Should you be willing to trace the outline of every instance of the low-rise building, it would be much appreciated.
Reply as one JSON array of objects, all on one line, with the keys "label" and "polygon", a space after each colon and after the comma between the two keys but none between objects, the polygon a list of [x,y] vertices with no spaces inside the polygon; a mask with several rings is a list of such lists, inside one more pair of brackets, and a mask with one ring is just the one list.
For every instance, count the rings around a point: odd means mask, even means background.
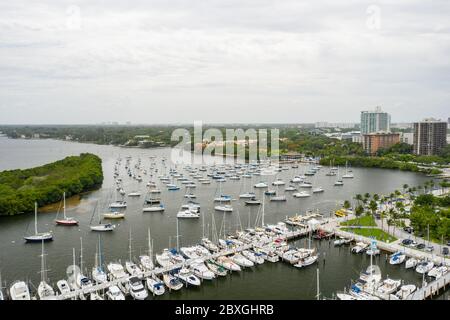
[{"label": "low-rise building", "polygon": [[400,142],[400,133],[389,133],[379,132],[377,133],[363,134],[363,147],[366,152],[371,155],[376,154],[379,149],[383,149],[391,147],[391,146]]}]

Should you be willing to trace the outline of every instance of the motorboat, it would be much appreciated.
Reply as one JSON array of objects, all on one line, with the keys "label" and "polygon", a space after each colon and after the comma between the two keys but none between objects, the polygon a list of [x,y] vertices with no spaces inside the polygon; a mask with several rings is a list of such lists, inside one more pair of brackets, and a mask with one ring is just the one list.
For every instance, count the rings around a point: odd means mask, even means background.
[{"label": "motorboat", "polygon": [[182,210],[177,213],[177,218],[186,218],[190,219],[192,218],[197,219],[195,218],[200,218],[200,214],[198,212],[190,210]]},{"label": "motorboat", "polygon": [[128,194],[128,197],[139,197],[141,196],[141,192],[135,191],[136,192],[132,192]]},{"label": "motorboat", "polygon": [[320,193],[324,192],[324,189],[321,187],[317,187],[312,189],[312,193]]},{"label": "motorboat", "polygon": [[297,191],[297,188],[291,185],[287,187],[286,186],[285,191],[289,192],[296,191]]},{"label": "motorboat", "polygon": [[187,285],[196,286],[200,286],[201,284],[201,282],[199,278],[193,274],[193,272],[187,268],[184,268],[184,267],[180,269],[178,273],[177,273],[174,275]]},{"label": "motorboat", "polygon": [[282,195],[278,196],[274,196],[270,198],[270,201],[275,202],[282,202],[287,201],[287,200],[286,196]]},{"label": "motorboat", "polygon": [[341,246],[345,244],[346,243],[346,239],[342,237],[340,237],[340,238],[336,240],[333,242],[334,246]]},{"label": "motorboat", "polygon": [[255,193],[250,192],[248,193],[241,194],[240,193],[239,198],[246,199],[251,199],[255,198],[256,194],[255,196]]},{"label": "motorboat", "polygon": [[70,293],[71,291],[69,284],[68,284],[67,280],[59,280],[56,285],[59,292],[59,293],[63,295],[66,294]]},{"label": "motorboat", "polygon": [[268,188],[268,184],[264,182],[260,182],[256,184],[255,183],[254,188]]},{"label": "motorboat", "polygon": [[277,192],[276,190],[268,190],[263,193],[267,196],[274,196],[278,193]]},{"label": "motorboat", "polygon": [[298,186],[301,188],[312,188],[312,183],[305,181],[304,181]]},{"label": "motorboat", "polygon": [[401,252],[397,252],[393,254],[390,257],[389,263],[392,265],[397,265],[401,264],[405,261],[406,257],[407,256],[403,253]]},{"label": "motorboat", "polygon": [[129,291],[132,298],[136,300],[143,300],[147,299],[148,295],[148,293],[144,286],[142,282],[139,278],[134,276],[129,279]]},{"label": "motorboat", "polygon": [[415,270],[420,274],[428,273],[434,267],[434,263],[431,261],[423,261],[419,263],[418,263]]},{"label": "motorboat", "polygon": [[109,208],[114,209],[122,209],[127,207],[127,203],[124,201],[118,201],[111,203],[109,206]]},{"label": "motorboat", "polygon": [[305,198],[310,197],[310,194],[308,192],[304,191],[299,191],[301,192],[297,192],[293,194],[293,197],[298,198]]},{"label": "motorboat", "polygon": [[414,292],[415,292],[417,288],[415,285],[409,284],[410,285],[405,285],[401,286],[397,293],[395,295],[398,299],[405,300]]},{"label": "motorboat", "polygon": [[407,269],[414,268],[417,266],[418,262],[419,261],[415,258],[408,258],[410,259],[406,260],[405,264],[405,268]]},{"label": "motorboat", "polygon": [[363,242],[357,242],[354,247],[351,248],[351,252],[356,254],[364,252],[369,245]]},{"label": "motorboat", "polygon": [[366,254],[370,256],[373,256],[378,255],[382,252],[377,248],[370,248],[366,250]]},{"label": "motorboat", "polygon": [[275,180],[277,181],[272,182],[273,187],[274,186],[278,186],[285,185],[285,182],[279,179]]},{"label": "motorboat", "polygon": [[115,211],[113,212],[104,213],[103,216],[104,219],[121,219],[125,218],[125,214],[126,213],[122,212]]},{"label": "motorboat", "polygon": [[226,212],[233,212],[233,207],[230,205],[218,205],[213,208],[217,211]]},{"label": "motorboat", "polygon": [[164,294],[165,292],[165,288],[164,284],[159,278],[155,277],[148,277],[146,280],[147,288],[152,294],[156,296],[160,296]]},{"label": "motorboat", "polygon": [[183,288],[183,284],[178,278],[173,275],[169,273],[167,273],[163,275],[163,281],[166,286],[171,290],[177,291]]},{"label": "motorboat", "polygon": [[262,255],[253,251],[248,250],[244,250],[242,253],[243,256],[255,264],[263,264],[264,262]]},{"label": "motorboat", "polygon": [[151,257],[147,255],[141,255],[139,258],[140,263],[142,267],[145,271],[150,271],[154,269],[154,265],[153,261]]},{"label": "motorboat", "polygon": [[115,225],[109,223],[105,224],[102,224],[89,226],[92,231],[103,232],[107,232],[114,231],[115,227]]},{"label": "motorboat", "polygon": [[336,182],[335,180],[334,186],[343,186],[344,184],[345,183],[341,180],[337,180]]},{"label": "motorboat", "polygon": [[430,271],[429,271],[427,275],[430,277],[436,278],[436,279],[440,278],[448,272],[448,267],[444,265],[440,266],[433,267]]},{"label": "motorboat", "polygon": [[106,293],[108,300],[125,300],[125,296],[119,288],[119,287],[114,285],[109,287]]},{"label": "motorboat", "polygon": [[23,281],[15,281],[10,287],[9,292],[9,296],[11,300],[31,300],[31,298],[29,288],[27,284]]},{"label": "motorboat", "polygon": [[110,280],[115,280],[127,278],[128,276],[123,267],[120,263],[116,263],[112,262],[107,265],[107,269],[110,274]]},{"label": "motorboat", "polygon": [[139,267],[137,264],[132,261],[129,260],[125,262],[125,268],[128,273],[132,276],[135,277],[142,278],[143,274],[143,272]]},{"label": "motorboat", "polygon": [[380,285],[377,289],[376,293],[383,298],[388,298],[390,294],[396,292],[401,285],[401,280],[395,280],[388,278],[384,280],[383,280]]},{"label": "motorboat", "polygon": [[161,254],[157,254],[155,255],[156,261],[161,267],[165,268],[170,266],[173,264],[172,262],[170,253],[168,249],[164,249],[162,253]]}]

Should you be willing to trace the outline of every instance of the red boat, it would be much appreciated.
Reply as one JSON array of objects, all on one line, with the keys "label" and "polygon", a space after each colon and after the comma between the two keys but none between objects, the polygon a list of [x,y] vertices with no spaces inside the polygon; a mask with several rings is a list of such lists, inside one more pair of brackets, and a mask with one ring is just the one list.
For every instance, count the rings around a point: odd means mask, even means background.
[{"label": "red boat", "polygon": [[73,226],[78,225],[78,221],[73,218],[69,217],[66,217],[66,207],[65,194],[64,192],[63,199],[64,202],[63,207],[63,215],[64,215],[63,219],[56,219],[55,222],[57,225],[68,226]]}]

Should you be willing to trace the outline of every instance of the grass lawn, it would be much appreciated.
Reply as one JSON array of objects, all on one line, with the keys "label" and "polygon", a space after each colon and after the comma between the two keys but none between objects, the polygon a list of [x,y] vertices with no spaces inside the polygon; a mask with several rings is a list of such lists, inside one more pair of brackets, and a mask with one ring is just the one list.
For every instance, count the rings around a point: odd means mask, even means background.
[{"label": "grass lawn", "polygon": [[364,228],[360,229],[354,228],[342,228],[342,230],[353,233],[359,235],[369,237],[375,237],[377,240],[385,242],[392,242],[397,240],[398,239],[392,236],[391,236],[385,232],[380,229],[376,228]]},{"label": "grass lawn", "polygon": [[373,216],[371,215],[364,215],[364,216],[343,222],[340,224],[343,226],[377,226]]}]

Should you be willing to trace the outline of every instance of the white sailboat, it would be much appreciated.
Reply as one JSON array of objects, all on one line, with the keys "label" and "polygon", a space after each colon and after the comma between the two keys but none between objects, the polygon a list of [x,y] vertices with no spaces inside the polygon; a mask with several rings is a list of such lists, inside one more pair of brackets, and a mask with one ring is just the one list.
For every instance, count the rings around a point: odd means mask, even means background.
[{"label": "white sailboat", "polygon": [[92,269],[92,277],[96,284],[99,284],[106,283],[108,280],[107,274],[104,269],[103,264],[103,260],[101,248],[101,241],[100,234],[98,240],[97,252],[95,256],[95,264],[93,268]]},{"label": "white sailboat", "polygon": [[23,238],[27,241],[25,242],[36,242],[49,241],[53,240],[53,236],[52,232],[46,232],[40,233],[38,232],[37,223],[37,203],[35,203],[35,219],[34,223],[35,231],[34,235],[26,236]]},{"label": "white sailboat", "polygon": [[139,257],[140,263],[142,267],[145,271],[150,271],[154,269],[153,256],[153,247],[151,239],[150,228],[148,228],[148,255],[142,255]]},{"label": "white sailboat", "polygon": [[92,231],[101,232],[107,232],[112,231],[115,229],[115,225],[114,225],[110,223],[102,224],[102,219],[100,215],[98,213],[98,224],[96,225],[92,225],[92,221],[94,217],[97,210],[98,204],[98,202],[97,202],[92,215],[90,223],[90,228]]},{"label": "white sailboat", "polygon": [[37,290],[39,299],[42,300],[55,300],[56,298],[55,292],[53,288],[48,284],[47,274],[46,263],[44,248],[44,241],[42,241],[41,265],[41,281],[39,285]]},{"label": "white sailboat", "polygon": [[341,177],[344,179],[350,179],[354,178],[354,177],[353,173],[348,170],[348,161],[346,161],[346,173]]},{"label": "white sailboat", "polygon": [[129,237],[129,258],[125,263],[125,268],[128,273],[132,276],[135,277],[142,278],[143,274],[143,272],[136,263],[133,262],[132,257],[132,245],[131,230],[130,228]]}]

